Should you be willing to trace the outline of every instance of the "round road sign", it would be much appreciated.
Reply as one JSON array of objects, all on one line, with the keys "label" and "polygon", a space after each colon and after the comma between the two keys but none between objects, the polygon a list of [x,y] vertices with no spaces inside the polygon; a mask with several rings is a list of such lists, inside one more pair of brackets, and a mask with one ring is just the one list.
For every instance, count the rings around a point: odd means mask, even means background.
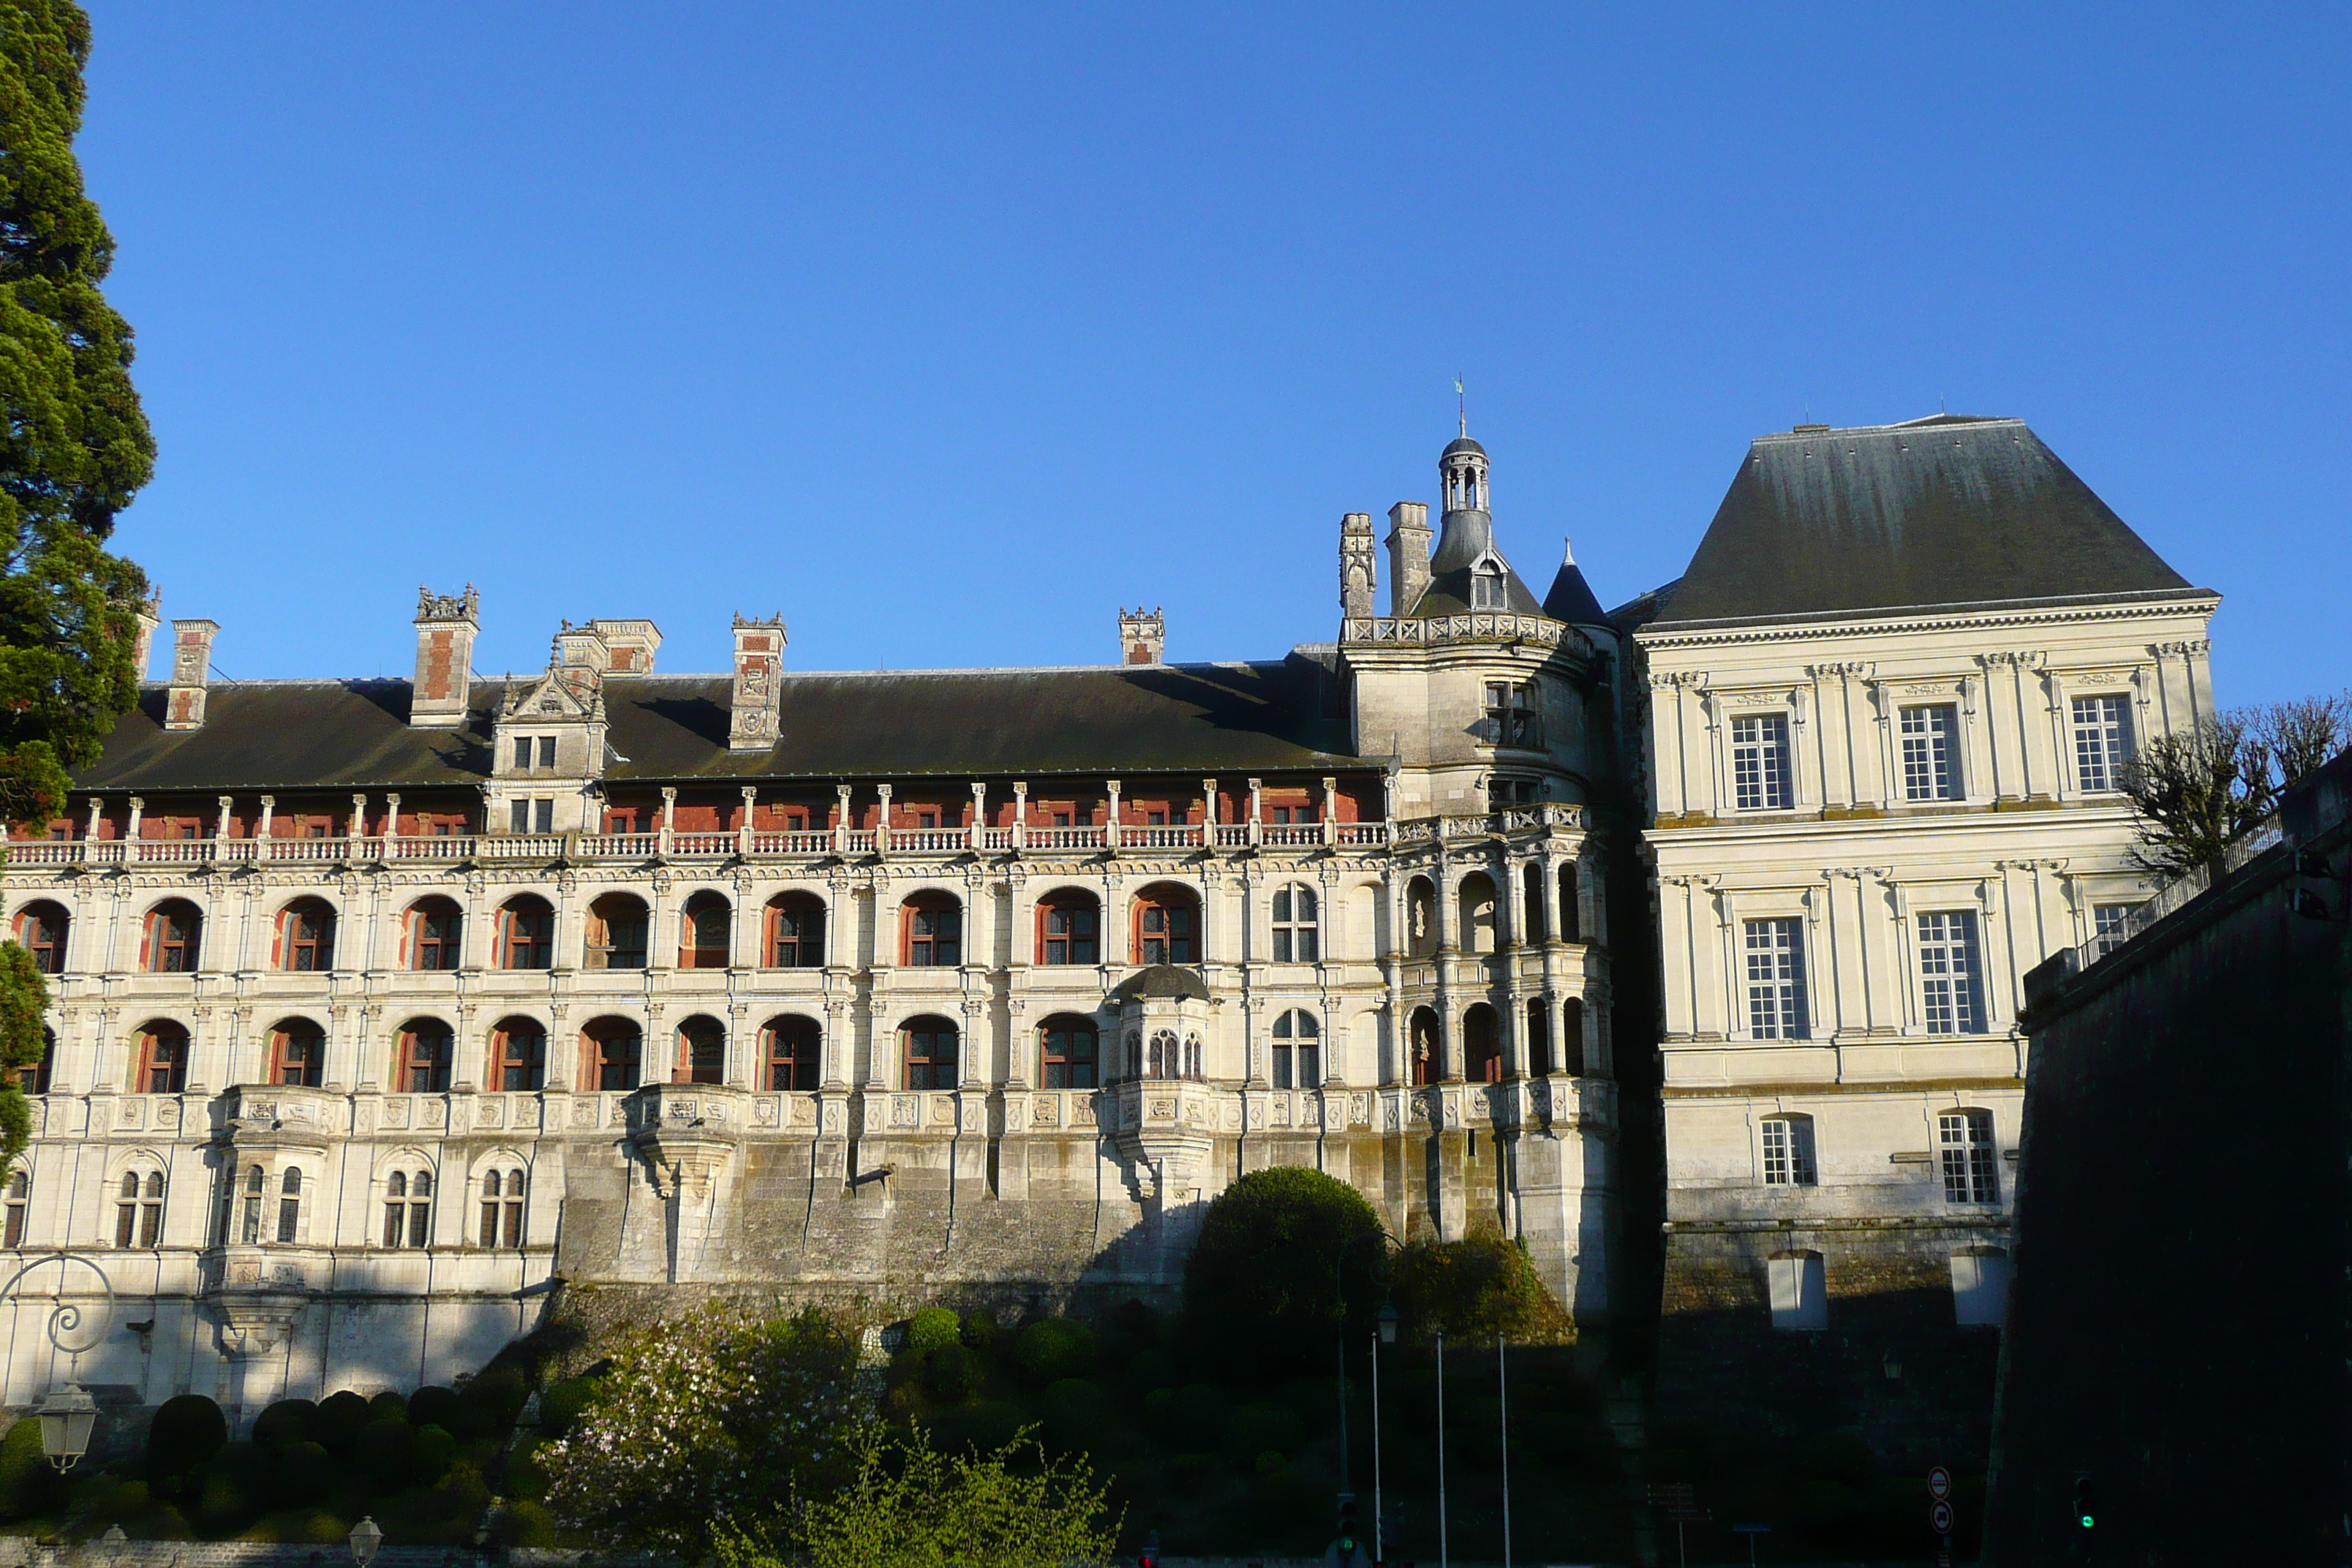
[{"label": "round road sign", "polygon": [[1931,1506],[1930,1516],[1931,1528],[1940,1534],[1948,1535],[1952,1530],[1954,1520],[1952,1509],[1948,1501],[1938,1500]]},{"label": "round road sign", "polygon": [[1932,1498],[1939,1501],[1947,1499],[1951,1495],[1952,1486],[1949,1472],[1943,1467],[1937,1466],[1931,1468],[1927,1477],[1927,1488]]}]

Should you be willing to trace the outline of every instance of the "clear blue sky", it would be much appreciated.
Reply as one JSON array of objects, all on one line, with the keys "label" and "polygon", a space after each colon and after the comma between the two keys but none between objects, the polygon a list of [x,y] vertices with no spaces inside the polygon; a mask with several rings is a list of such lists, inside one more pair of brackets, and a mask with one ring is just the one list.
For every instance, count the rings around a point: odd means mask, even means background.
[{"label": "clear blue sky", "polygon": [[2214,659],[2224,701],[2271,699],[2352,682],[2352,394],[2347,362],[2352,9],[1993,7],[953,6],[593,4],[205,5],[99,0],[84,166],[121,246],[110,293],[140,333],[139,381],[162,447],[158,473],[118,535],[163,587],[167,614],[220,620],[216,665],[231,677],[406,673],[416,584],[482,589],[481,671],[540,668],[559,617],[653,616],[668,669],[723,668],[732,611],[784,613],[793,668],[1108,662],[1119,603],[1165,605],[1171,658],[1263,658],[1333,635],[1338,519],[1433,494],[1460,370],[1494,468],[1500,542],[1540,591],[1565,532],[1608,604],[1677,574],[1754,435],[1805,418],[1868,424],[1952,410],[2022,416],[2185,575],[2225,592]]}]

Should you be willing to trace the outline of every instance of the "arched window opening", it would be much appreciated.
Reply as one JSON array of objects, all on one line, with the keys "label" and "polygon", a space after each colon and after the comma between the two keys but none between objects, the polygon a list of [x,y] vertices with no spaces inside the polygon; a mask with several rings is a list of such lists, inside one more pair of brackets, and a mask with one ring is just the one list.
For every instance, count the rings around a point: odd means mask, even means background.
[{"label": "arched window opening", "polygon": [[721,894],[707,890],[690,896],[682,909],[678,965],[681,969],[722,969],[730,966],[731,907]]},{"label": "arched window opening", "polygon": [[300,1170],[296,1167],[288,1167],[281,1179],[276,1240],[281,1244],[294,1244],[299,1238],[299,1220],[303,1179]]},{"label": "arched window opening", "polygon": [[171,900],[157,905],[145,917],[142,937],[141,966],[145,972],[162,973],[193,973],[200,963],[202,916],[194,905],[184,900]]},{"label": "arched window opening", "polygon": [[321,900],[305,898],[289,904],[278,913],[277,936],[278,968],[291,973],[319,973],[332,969],[336,920],[332,908]]},{"label": "arched window opening", "polygon": [[44,1046],[41,1057],[37,1063],[15,1069],[16,1081],[20,1091],[27,1095],[45,1095],[50,1092],[52,1073],[57,1047],[54,1032],[45,1026],[43,1030]]},{"label": "arched window opening", "polygon": [[1164,1029],[1154,1032],[1150,1037],[1148,1048],[1148,1076],[1155,1079],[1172,1079],[1181,1076],[1182,1065],[1181,1041],[1173,1031]]},{"label": "arched window opening", "polygon": [[1436,902],[1433,884],[1425,877],[1414,877],[1407,886],[1408,952],[1412,957],[1422,958],[1433,955],[1437,947]]},{"label": "arched window opening", "polygon": [[446,1092],[450,1089],[454,1037],[449,1026],[437,1018],[419,1017],[409,1020],[400,1030],[394,1078],[395,1092],[422,1093]]},{"label": "arched window opening", "polygon": [[1989,1205],[2000,1202],[1996,1142],[1992,1114],[1990,1110],[1970,1109],[1945,1111],[1938,1115],[1938,1150],[1946,1199],[1954,1204]]},{"label": "arched window opening", "polygon": [[316,1088],[322,1086],[326,1041],[321,1028],[310,1020],[298,1017],[282,1020],[272,1031],[270,1038],[270,1065],[268,1081],[273,1085]]},{"label": "arched window opening", "polygon": [[503,1090],[537,1090],[544,1088],[548,1037],[538,1021],[526,1017],[510,1017],[501,1020],[493,1030],[491,1068],[488,1081]]},{"label": "arched window opening", "polygon": [[1458,928],[1460,950],[1466,953],[1489,954],[1496,951],[1495,932],[1496,899],[1494,883],[1484,872],[1474,872],[1463,878],[1456,893],[1460,914]]},{"label": "arched window opening", "polygon": [[902,1054],[905,1069],[905,1087],[909,1089],[945,1090],[957,1087],[958,1031],[955,1025],[945,1018],[925,1017],[910,1021],[901,1028]]},{"label": "arched window opening", "polygon": [[772,1091],[813,1091],[819,1087],[821,1071],[821,1030],[816,1021],[804,1016],[786,1015],[771,1019],[762,1031],[763,1053],[766,1063],[765,1088]]},{"label": "arched window opening", "polygon": [[1319,1058],[1319,1026],[1315,1015],[1304,1010],[1289,1010],[1277,1016],[1273,1030],[1272,1082],[1276,1089],[1319,1088],[1322,1079]]},{"label": "arched window opening", "polygon": [[453,972],[460,966],[463,916],[458,905],[446,898],[432,897],[418,900],[406,910],[404,932],[409,967],[416,972]]},{"label": "arched window opening", "polygon": [[162,1172],[125,1172],[120,1180],[115,1245],[119,1247],[154,1247],[160,1244],[163,1228],[165,1181]]},{"label": "arched window opening", "polygon": [[1548,1076],[1554,1070],[1548,1002],[1538,996],[1528,1001],[1527,1019],[1528,1070],[1537,1077]]},{"label": "arched window opening", "polygon": [[636,1023],[626,1018],[606,1017],[593,1020],[582,1030],[583,1090],[622,1092],[636,1089],[640,1082],[643,1040],[642,1030]]},{"label": "arched window opening", "polygon": [[1411,1062],[1411,1082],[1416,1086],[1427,1086],[1439,1082],[1444,1073],[1442,1032],[1438,1016],[1432,1008],[1422,1007],[1415,1010],[1412,1017],[1410,1035]]},{"label": "arched window opening", "polygon": [[261,1238],[262,1213],[265,1200],[266,1174],[258,1164],[247,1168],[243,1187],[242,1219],[238,1238],[243,1245],[257,1245]]},{"label": "arched window opening", "polygon": [[11,1173],[6,1184],[5,1234],[0,1236],[0,1246],[12,1250],[21,1247],[26,1239],[29,1208],[30,1180],[28,1172],[20,1168]]},{"label": "arched window opening", "polygon": [[1575,861],[1561,864],[1559,874],[1559,921],[1562,940],[1572,942],[1581,941],[1580,896],[1580,881],[1579,868]]},{"label": "arched window opening", "polygon": [[480,1246],[520,1247],[525,1244],[525,1173],[519,1169],[505,1171],[493,1169],[485,1174],[482,1184],[480,1227]]},{"label": "arched window opening", "polygon": [[1278,963],[1316,963],[1319,955],[1318,902],[1315,889],[1303,883],[1284,886],[1276,890],[1272,903],[1273,960]]},{"label": "arched window opening", "polygon": [[1047,1018],[1040,1027],[1042,1086],[1051,1089],[1089,1089],[1098,1087],[1098,1034],[1093,1020],[1079,1016],[1063,1015]]},{"label": "arched window opening", "polygon": [[1548,923],[1545,918],[1544,897],[1545,892],[1543,869],[1539,864],[1531,861],[1523,868],[1523,918],[1519,938],[1525,943],[1541,943],[1547,939]]},{"label": "arched window opening", "polygon": [[1502,1062],[1497,1016],[1490,1005],[1479,1002],[1466,1010],[1462,1020],[1465,1078],[1471,1082],[1497,1083],[1502,1079]]},{"label": "arched window opening", "polygon": [[1203,1079],[1203,1046],[1200,1035],[1192,1034],[1186,1037],[1184,1044],[1183,1073],[1186,1078],[1197,1081]]},{"label": "arched window opening", "polygon": [[1819,1184],[1812,1121],[1811,1117],[1800,1114],[1787,1114],[1764,1119],[1760,1124],[1763,1179],[1767,1185],[1811,1186]]},{"label": "arched window opening", "polygon": [[386,1179],[384,1207],[383,1246],[389,1248],[425,1248],[431,1243],[433,1178],[430,1171],[421,1170],[394,1170]]},{"label": "arched window opening", "polygon": [[499,910],[497,966],[505,970],[545,970],[551,966],[554,919],[552,907],[536,895],[521,895],[506,901]]},{"label": "arched window opening", "polygon": [[950,895],[930,891],[910,899],[902,906],[903,963],[909,967],[955,967],[961,963],[961,911],[960,903]]},{"label": "arched window opening", "polygon": [[698,1016],[686,1020],[677,1030],[678,1045],[673,1081],[692,1084],[719,1084],[725,1080],[726,1031],[723,1024],[707,1016]]},{"label": "arched window opening", "polygon": [[1563,1003],[1563,1053],[1567,1073],[1575,1077],[1587,1076],[1585,1004],[1581,997],[1570,997]]},{"label": "arched window opening", "polygon": [[70,918],[60,905],[46,900],[28,904],[17,912],[13,930],[14,939],[29,952],[37,971],[47,975],[63,973]]},{"label": "arched window opening", "polygon": [[180,1093],[185,1090],[191,1047],[186,1030],[176,1023],[159,1019],[143,1026],[137,1038],[137,1059],[132,1093]]},{"label": "arched window opening", "polygon": [[1190,965],[1199,963],[1200,909],[1197,895],[1182,885],[1163,883],[1146,888],[1135,900],[1133,963],[1146,965],[1163,964]]},{"label": "arched window opening", "polygon": [[1062,889],[1048,895],[1039,903],[1039,963],[1049,965],[1093,965],[1099,961],[1099,904],[1093,896],[1077,889]]},{"label": "arched window opening", "polygon": [[785,893],[768,903],[766,914],[765,965],[772,968],[818,968],[824,963],[824,905],[816,896],[804,893]]},{"label": "arched window opening", "polygon": [[625,892],[605,893],[591,902],[584,923],[583,964],[590,970],[642,970],[647,963],[649,917],[646,905],[639,899]]}]

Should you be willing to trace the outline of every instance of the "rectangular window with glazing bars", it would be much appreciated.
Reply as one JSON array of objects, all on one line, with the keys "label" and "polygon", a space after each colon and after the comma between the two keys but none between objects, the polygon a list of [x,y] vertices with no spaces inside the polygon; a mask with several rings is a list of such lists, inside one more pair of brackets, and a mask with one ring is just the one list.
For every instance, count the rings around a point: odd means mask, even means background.
[{"label": "rectangular window with glazing bars", "polygon": [[1778,714],[1735,719],[1731,724],[1733,779],[1736,808],[1742,810],[1783,809],[1792,805],[1788,719]]}]

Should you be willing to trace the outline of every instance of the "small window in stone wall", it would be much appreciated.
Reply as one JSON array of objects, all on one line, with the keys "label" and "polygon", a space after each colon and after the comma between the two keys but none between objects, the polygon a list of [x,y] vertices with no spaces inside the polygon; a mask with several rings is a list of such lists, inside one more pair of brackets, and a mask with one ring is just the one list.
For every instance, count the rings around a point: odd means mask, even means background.
[{"label": "small window in stone wall", "polygon": [[1824,1259],[1815,1252],[1788,1252],[1768,1258],[1768,1281],[1772,1327],[1784,1331],[1819,1331],[1827,1328]]},{"label": "small window in stone wall", "polygon": [[1957,1325],[1963,1327],[1999,1327],[2004,1324],[2011,1271],[2009,1253],[1996,1247],[1974,1247],[1951,1255],[1949,1261]]}]

